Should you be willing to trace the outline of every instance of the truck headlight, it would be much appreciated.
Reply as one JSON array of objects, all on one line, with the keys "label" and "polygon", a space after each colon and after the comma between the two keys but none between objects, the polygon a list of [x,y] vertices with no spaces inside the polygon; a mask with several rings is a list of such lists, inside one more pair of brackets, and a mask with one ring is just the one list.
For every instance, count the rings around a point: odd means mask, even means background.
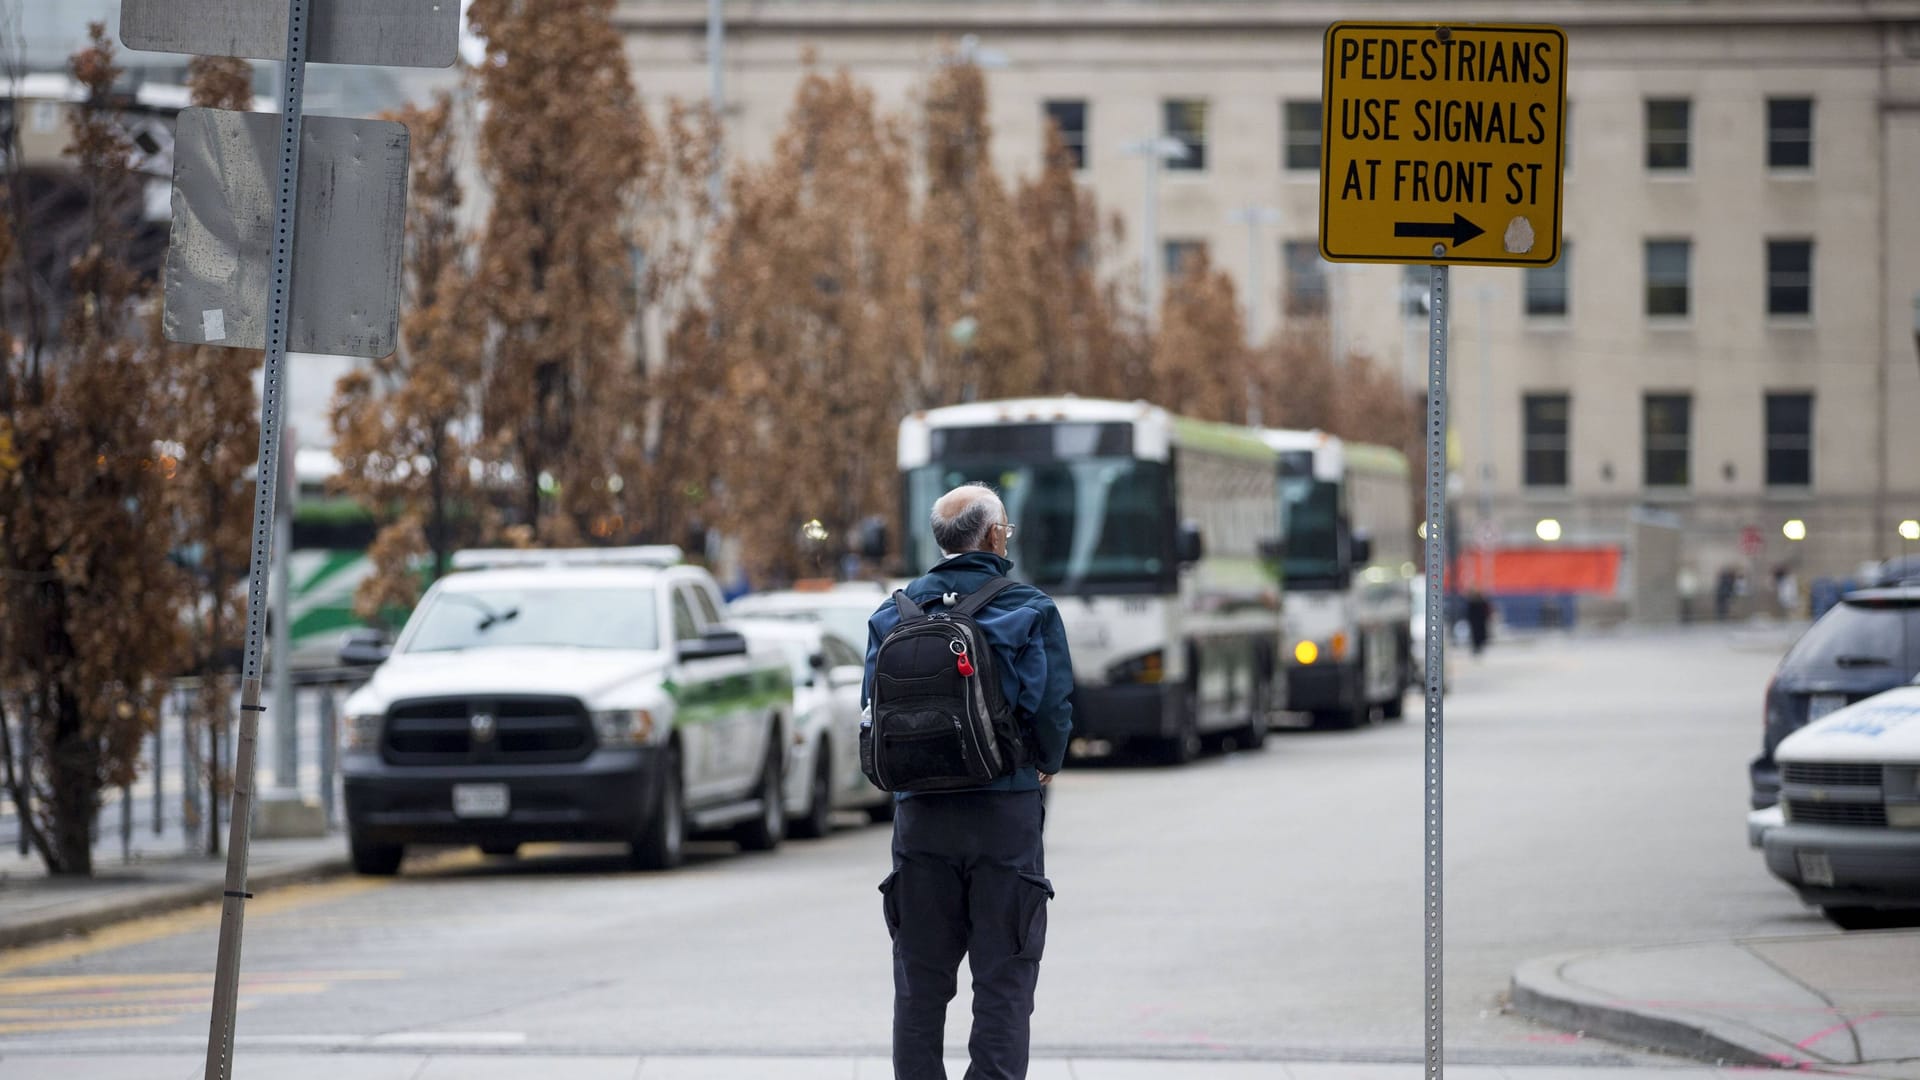
[{"label": "truck headlight", "polygon": [[348,714],[341,729],[341,746],[344,751],[371,751],[377,748],[384,719],[383,713]]},{"label": "truck headlight", "polygon": [[1164,678],[1164,660],[1162,651],[1156,650],[1113,664],[1108,671],[1109,682],[1116,685],[1151,684],[1161,683]]},{"label": "truck headlight", "polygon": [[654,723],[651,713],[643,709],[600,710],[592,713],[592,720],[597,739],[602,746],[616,747],[646,745],[651,739]]},{"label": "truck headlight", "polygon": [[1317,662],[1320,652],[1318,645],[1312,640],[1304,639],[1295,644],[1293,655],[1296,662],[1304,666],[1309,666]]}]

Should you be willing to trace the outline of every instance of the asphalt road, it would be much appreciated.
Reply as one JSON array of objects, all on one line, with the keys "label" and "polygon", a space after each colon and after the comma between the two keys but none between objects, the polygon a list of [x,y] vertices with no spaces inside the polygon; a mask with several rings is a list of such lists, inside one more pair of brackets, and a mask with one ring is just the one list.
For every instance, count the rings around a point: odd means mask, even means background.
[{"label": "asphalt road", "polygon": [[[254,902],[248,923],[241,1038],[261,1047],[884,1054],[890,1005],[889,959],[875,886],[887,870],[886,829],[850,826],[828,839],[751,857],[716,846],[673,875],[631,874],[612,849],[548,847],[511,862],[458,853],[416,862],[398,882],[354,879],[283,891]],[[1413,719],[1354,732],[1282,733],[1260,754],[1213,757],[1181,770],[1111,765],[1071,769],[1057,783],[1048,833],[1050,873],[1057,890],[1035,1024],[1037,1053],[1415,1060],[1421,1049],[1421,726]],[[1530,957],[1595,948],[1827,929],[1768,875],[1744,842],[1745,766],[1759,742],[1761,691],[1786,638],[1707,632],[1512,643],[1458,667],[1447,709],[1447,1043],[1459,1062],[1603,1064],[1658,1060],[1502,1014],[1502,996],[1514,965]],[[85,941],[0,954],[0,1049],[181,1048],[203,1044],[216,919],[204,910],[149,921]],[[951,1015],[950,1046],[964,1046],[965,988]]]}]

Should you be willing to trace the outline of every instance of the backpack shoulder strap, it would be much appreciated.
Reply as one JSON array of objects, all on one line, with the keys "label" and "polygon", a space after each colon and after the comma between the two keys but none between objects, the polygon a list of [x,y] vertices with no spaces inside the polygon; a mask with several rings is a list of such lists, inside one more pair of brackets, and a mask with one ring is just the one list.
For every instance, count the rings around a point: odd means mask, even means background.
[{"label": "backpack shoulder strap", "polygon": [[892,595],[901,621],[905,621],[924,618],[925,614],[924,610],[908,596],[905,590],[898,590]]},{"label": "backpack shoulder strap", "polygon": [[1017,584],[1014,580],[1003,576],[997,576],[964,598],[950,610],[952,615],[971,618],[983,610],[997,597],[1003,592]]}]

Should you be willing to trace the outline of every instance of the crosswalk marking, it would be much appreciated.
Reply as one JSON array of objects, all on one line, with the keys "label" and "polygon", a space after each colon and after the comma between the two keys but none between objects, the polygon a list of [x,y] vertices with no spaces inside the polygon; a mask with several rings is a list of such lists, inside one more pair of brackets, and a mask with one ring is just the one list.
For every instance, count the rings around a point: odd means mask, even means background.
[{"label": "crosswalk marking", "polygon": [[[205,1016],[211,1004],[213,980],[209,973],[152,973],[76,976],[0,978],[0,1037],[100,1028],[157,1026]],[[399,971],[296,971],[251,973],[241,979],[239,1007],[246,1009],[272,998],[325,993],[344,982],[398,979]]]}]

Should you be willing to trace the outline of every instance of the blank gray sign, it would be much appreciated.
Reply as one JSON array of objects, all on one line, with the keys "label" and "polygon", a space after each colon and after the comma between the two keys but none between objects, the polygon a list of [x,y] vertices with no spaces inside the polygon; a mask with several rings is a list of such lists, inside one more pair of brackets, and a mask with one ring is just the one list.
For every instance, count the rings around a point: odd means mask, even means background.
[{"label": "blank gray sign", "polygon": [[[415,67],[448,67],[457,59],[459,0],[311,0],[307,58],[310,62]],[[285,60],[288,11],[287,0],[122,0],[120,29],[122,42],[130,49],[273,60]]]},{"label": "blank gray sign", "polygon": [[[377,358],[392,354],[396,343],[410,135],[401,123],[308,116],[303,122],[296,225],[290,351]],[[279,115],[194,108],[179,113],[175,141],[171,236],[165,271],[165,335],[176,342],[264,349],[274,208],[272,177],[279,158]]]}]

